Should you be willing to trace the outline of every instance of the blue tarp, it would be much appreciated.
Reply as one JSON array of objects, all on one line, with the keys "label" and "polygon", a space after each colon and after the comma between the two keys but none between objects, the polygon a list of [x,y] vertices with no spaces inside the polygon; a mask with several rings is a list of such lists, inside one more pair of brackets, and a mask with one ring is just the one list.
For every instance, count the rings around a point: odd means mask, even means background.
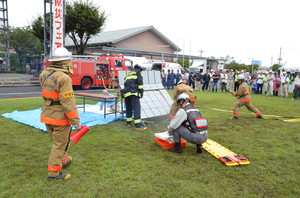
[{"label": "blue tarp", "polygon": [[[26,111],[17,111],[17,110],[10,113],[1,114],[2,116],[13,120],[36,128],[42,130],[46,132],[47,131],[45,125],[45,124],[40,122],[40,118],[41,110],[43,108],[37,108],[39,109],[35,109]],[[117,114],[116,118],[114,114],[106,115],[106,117],[104,120],[104,115],[101,113],[90,112],[88,111],[83,112],[83,110],[79,109],[78,110],[79,116],[82,125],[86,125],[89,127],[96,125],[100,125],[105,124],[112,122],[121,118],[121,114]],[[91,108],[96,107],[94,108],[99,108],[100,104],[100,103],[95,104],[97,105],[85,105],[86,107]],[[82,107],[82,105],[77,105],[77,107]]]}]

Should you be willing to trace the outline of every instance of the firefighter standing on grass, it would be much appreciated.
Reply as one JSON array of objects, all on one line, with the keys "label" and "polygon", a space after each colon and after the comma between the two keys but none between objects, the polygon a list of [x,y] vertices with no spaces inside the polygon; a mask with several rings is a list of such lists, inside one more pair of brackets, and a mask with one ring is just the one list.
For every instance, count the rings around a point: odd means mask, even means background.
[{"label": "firefighter standing on grass", "polygon": [[190,104],[194,106],[197,99],[196,98],[195,94],[192,92],[194,92],[193,88],[188,85],[185,85],[183,81],[181,80],[179,80],[178,84],[175,89],[173,93],[174,101],[172,105],[170,110],[169,117],[173,118],[178,110],[179,108],[179,106],[177,102],[176,102],[178,95],[182,94],[183,93],[187,94],[190,98]]},{"label": "firefighter standing on grass", "polygon": [[39,79],[42,90],[43,98],[45,102],[44,106],[41,112],[41,122],[46,124],[46,127],[52,143],[52,146],[48,162],[48,180],[54,180],[59,179],[64,180],[70,178],[71,174],[61,174],[61,169],[67,168],[73,159],[67,155],[70,143],[71,123],[78,131],[81,127],[80,120],[78,115],[72,85],[72,80],[67,74],[73,74],[73,68],[71,60],[71,56],[67,49],[61,47],[52,51],[49,67],[40,74]]},{"label": "firefighter standing on grass", "polygon": [[[124,80],[124,88],[123,92],[125,100],[126,110],[126,116],[127,126],[130,127],[133,125],[132,122],[133,121],[136,130],[145,130],[148,128],[141,125],[141,108],[139,99],[143,97],[143,91],[144,93],[143,86],[143,77],[141,73],[142,69],[141,66],[137,65],[134,66],[134,70],[127,74]],[[134,120],[132,119],[132,115],[134,112]]]},{"label": "firefighter standing on grass", "polygon": [[111,71],[109,75],[109,89],[112,89],[110,88],[114,89],[115,87],[115,74],[112,67],[111,70]]},{"label": "firefighter standing on grass", "polygon": [[252,101],[250,94],[250,86],[245,82],[244,81],[244,76],[243,74],[239,74],[237,78],[239,85],[238,91],[236,92],[232,92],[230,89],[230,92],[233,96],[238,97],[238,101],[233,105],[233,115],[234,115],[231,119],[236,120],[234,119],[238,119],[239,109],[240,107],[245,106],[257,116],[255,117],[262,119],[262,117],[258,109],[256,109],[251,103],[251,99]]}]

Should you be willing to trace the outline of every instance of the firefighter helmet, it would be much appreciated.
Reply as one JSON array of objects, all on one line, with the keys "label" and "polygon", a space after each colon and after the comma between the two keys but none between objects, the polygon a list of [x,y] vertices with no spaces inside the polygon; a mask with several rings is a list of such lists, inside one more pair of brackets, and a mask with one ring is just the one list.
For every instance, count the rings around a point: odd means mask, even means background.
[{"label": "firefighter helmet", "polygon": [[140,65],[136,64],[135,66],[134,64],[134,68],[136,68],[140,70],[142,70],[142,67]]},{"label": "firefighter helmet", "polygon": [[241,74],[237,76],[239,77],[236,79],[240,80],[244,80],[244,76],[245,75]]},{"label": "firefighter helmet", "polygon": [[56,61],[71,60],[72,56],[70,52],[65,48],[63,47],[58,48],[54,49],[51,53],[51,57],[50,57],[49,61],[54,62]]},{"label": "firefighter helmet", "polygon": [[181,79],[179,80],[177,85],[184,83],[185,82]]},{"label": "firefighter helmet", "polygon": [[176,103],[177,102],[179,105],[181,102],[181,101],[185,102],[186,101],[190,101],[190,99],[188,95],[184,93],[183,93],[181,94],[177,97]]}]

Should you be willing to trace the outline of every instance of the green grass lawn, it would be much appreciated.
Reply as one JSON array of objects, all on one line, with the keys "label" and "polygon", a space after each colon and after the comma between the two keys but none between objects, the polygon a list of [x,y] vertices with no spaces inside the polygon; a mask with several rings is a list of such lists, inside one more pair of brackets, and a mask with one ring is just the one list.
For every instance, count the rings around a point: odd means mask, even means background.
[{"label": "green grass lawn", "polygon": [[[239,120],[230,120],[232,113],[212,110],[212,108],[227,110],[232,110],[232,106],[236,99],[227,93],[196,92],[198,99],[196,106],[207,119],[209,123],[209,138],[219,143],[236,153],[244,156],[250,160],[250,165],[227,167],[206,151],[199,155],[195,153],[195,145],[188,143],[181,154],[176,154],[160,149],[154,142],[154,133],[165,131],[169,121],[168,115],[151,119],[156,124],[148,124],[148,131],[136,131],[126,126],[125,122],[118,121],[105,125],[99,125],[91,127],[89,132],[75,145],[72,141],[69,154],[73,157],[73,162],[64,172],[71,173],[72,177],[66,181],[47,181],[47,162],[51,144],[47,133],[0,116],[0,197],[300,197],[300,191],[300,149],[299,145],[300,123],[289,123],[278,120],[263,120],[257,119],[244,107],[240,108]],[[294,100],[252,94],[252,104],[264,114],[270,115],[291,116],[300,117],[300,100]],[[43,99],[0,101],[0,114],[15,111],[13,110],[23,111],[37,108],[43,105]],[[79,105],[81,100],[77,100]]]}]

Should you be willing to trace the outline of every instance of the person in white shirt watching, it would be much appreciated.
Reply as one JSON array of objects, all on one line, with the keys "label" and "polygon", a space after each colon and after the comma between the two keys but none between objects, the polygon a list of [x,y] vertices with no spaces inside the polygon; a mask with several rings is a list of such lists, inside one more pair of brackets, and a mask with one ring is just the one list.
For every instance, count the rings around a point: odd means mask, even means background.
[{"label": "person in white shirt watching", "polygon": [[289,77],[287,76],[285,71],[284,70],[283,75],[281,78],[281,86],[282,84],[281,88],[281,92],[282,96],[283,97],[287,98],[288,96],[288,91],[287,87],[288,89],[287,85],[289,81]]}]

